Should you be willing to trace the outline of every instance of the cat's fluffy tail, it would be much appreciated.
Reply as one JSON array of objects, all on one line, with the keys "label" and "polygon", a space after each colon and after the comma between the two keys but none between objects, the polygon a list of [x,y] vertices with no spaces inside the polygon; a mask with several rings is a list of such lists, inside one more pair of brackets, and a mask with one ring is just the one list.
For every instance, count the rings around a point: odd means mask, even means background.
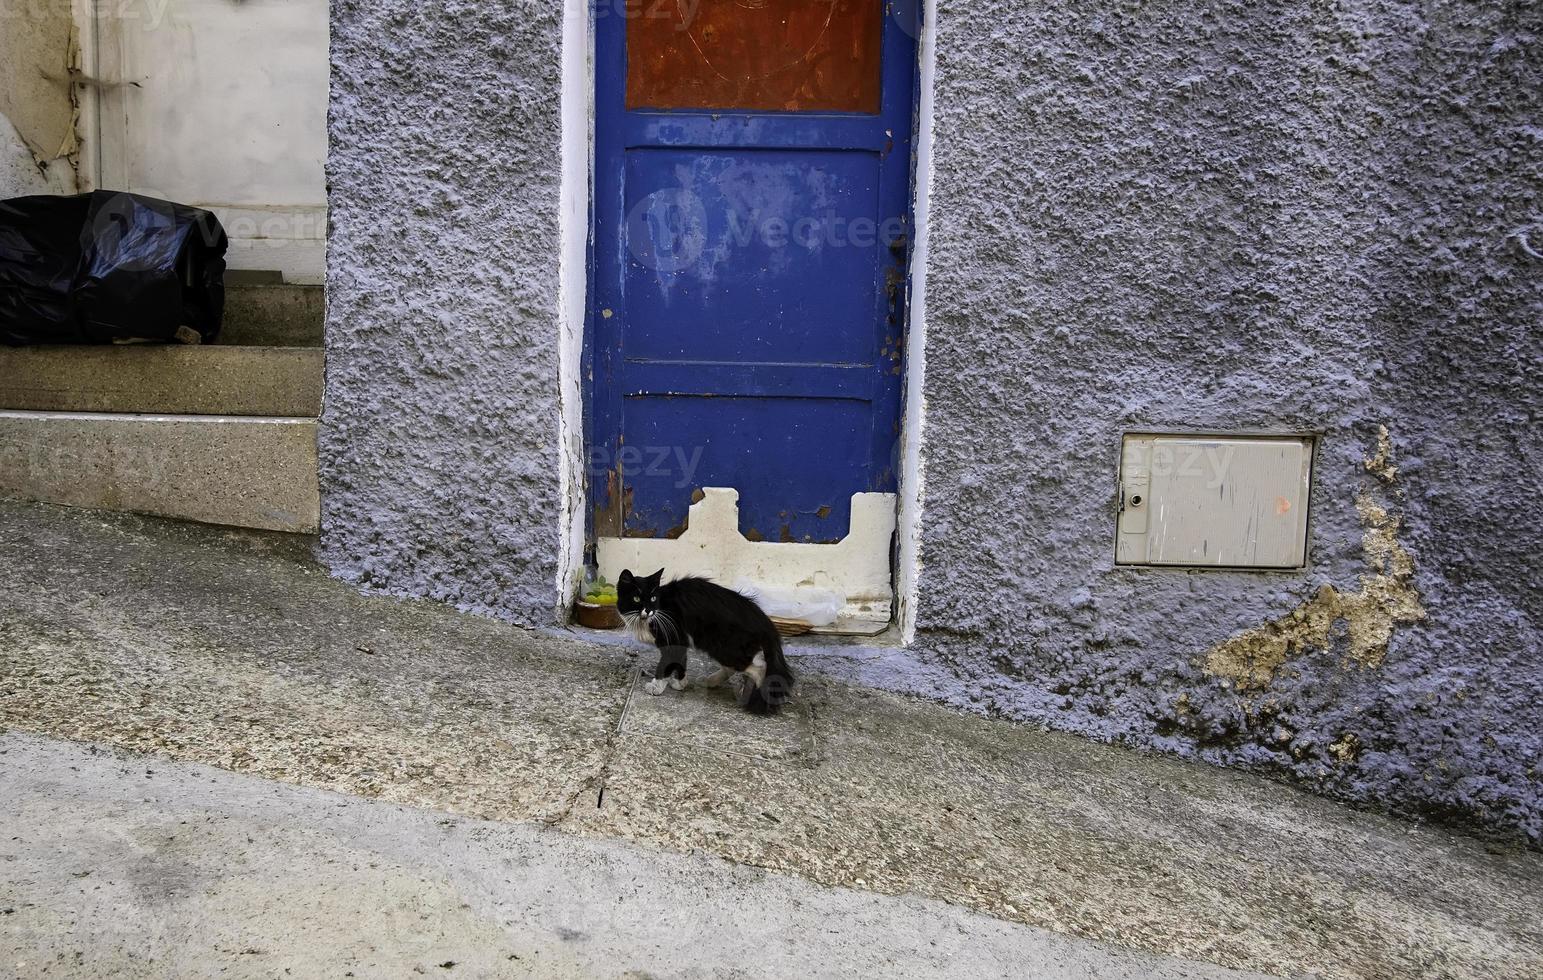
[{"label": "cat's fluffy tail", "polygon": [[745,708],[752,714],[765,715],[777,713],[790,697],[794,681],[793,675],[784,657],[779,636],[775,636],[762,651],[766,664],[766,672],[761,681],[750,686],[743,702]]}]

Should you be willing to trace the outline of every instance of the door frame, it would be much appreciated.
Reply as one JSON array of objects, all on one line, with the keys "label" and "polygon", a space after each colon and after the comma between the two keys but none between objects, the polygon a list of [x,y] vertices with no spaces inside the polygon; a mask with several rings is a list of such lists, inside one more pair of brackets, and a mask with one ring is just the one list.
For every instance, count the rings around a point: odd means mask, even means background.
[{"label": "door frame", "polygon": [[[559,302],[559,363],[560,549],[555,607],[559,622],[565,622],[570,601],[594,552],[590,485],[595,476],[589,460],[589,435],[592,424],[594,332],[592,301],[596,144],[597,41],[596,12],[612,15],[628,6],[624,0],[564,0],[561,67],[562,179],[560,199]],[[931,180],[933,83],[935,74],[936,0],[888,0],[887,9],[914,7],[917,24],[915,82],[912,93],[912,156],[909,196],[910,238],[904,316],[896,534],[891,556],[894,617],[903,645],[914,639],[921,543],[922,495],[921,449],[924,424],[922,394],[925,367],[927,222]]]}]

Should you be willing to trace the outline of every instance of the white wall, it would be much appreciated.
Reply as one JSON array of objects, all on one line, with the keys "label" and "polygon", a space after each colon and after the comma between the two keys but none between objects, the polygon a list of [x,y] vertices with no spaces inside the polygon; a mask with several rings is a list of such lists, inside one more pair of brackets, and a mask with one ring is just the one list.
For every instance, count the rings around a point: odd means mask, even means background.
[{"label": "white wall", "polygon": [[232,241],[229,263],[234,268],[282,269],[291,280],[320,282],[324,278],[326,118],[328,90],[328,8],[326,0],[145,0],[135,3],[97,3],[95,73],[110,85],[101,89],[98,186],[131,190],[212,209],[219,214]]}]

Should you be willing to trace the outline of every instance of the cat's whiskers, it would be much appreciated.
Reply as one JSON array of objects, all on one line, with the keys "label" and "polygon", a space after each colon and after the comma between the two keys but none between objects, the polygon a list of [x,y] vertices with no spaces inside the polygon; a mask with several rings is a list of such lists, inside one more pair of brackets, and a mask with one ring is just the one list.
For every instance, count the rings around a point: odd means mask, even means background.
[{"label": "cat's whiskers", "polygon": [[621,613],[625,626],[637,640],[646,644],[655,642],[650,627],[650,616],[643,609]]},{"label": "cat's whiskers", "polygon": [[682,634],[674,618],[664,610],[655,610],[653,616],[660,624],[664,632],[664,638],[667,644],[674,646],[685,646],[685,638]]}]

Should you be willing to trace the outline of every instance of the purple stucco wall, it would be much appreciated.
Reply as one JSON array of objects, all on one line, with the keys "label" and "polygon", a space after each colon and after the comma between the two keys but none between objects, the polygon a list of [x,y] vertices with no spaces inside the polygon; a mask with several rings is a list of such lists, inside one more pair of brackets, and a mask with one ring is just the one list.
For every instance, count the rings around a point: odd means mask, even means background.
[{"label": "purple stucco wall", "polygon": [[[1079,733],[1279,774],[1345,799],[1475,821],[1543,838],[1540,539],[1537,527],[1543,252],[1538,4],[1356,1],[1321,4],[939,1],[930,238],[927,409],[917,643],[844,660],[865,680]],[[557,386],[558,11],[547,2],[438,9],[393,0],[333,3],[327,402],[321,446],[325,555],[337,573],[374,589],[431,596],[530,625],[550,624],[558,549]],[[1141,428],[1308,430],[1321,433],[1309,570],[1263,574],[1113,568],[1119,434]]]},{"label": "purple stucco wall", "polygon": [[559,550],[557,404],[560,5],[534,0],[448,6],[395,0],[367,4],[342,0],[332,3],[328,181],[330,215],[325,407],[319,444],[323,556],[337,575],[375,591],[426,596],[521,622],[551,623]]},{"label": "purple stucco wall", "polygon": [[[1498,823],[1538,840],[1543,828],[1540,536],[1533,514],[1539,486],[1543,226],[1540,222],[1539,5],[1363,2],[1288,7],[1243,2],[1004,4],[942,0],[939,25],[930,264],[924,519],[918,643],[911,656],[948,700],[1078,732],[1288,775],[1339,797]],[[1320,431],[1310,569],[1284,575],[1112,568],[1120,432],[1147,427]],[[1381,626],[1392,629],[1386,649],[1361,649]],[[1320,642],[1300,639],[1313,618],[1328,626]],[[1391,455],[1379,459],[1379,427],[1390,432]]]}]

